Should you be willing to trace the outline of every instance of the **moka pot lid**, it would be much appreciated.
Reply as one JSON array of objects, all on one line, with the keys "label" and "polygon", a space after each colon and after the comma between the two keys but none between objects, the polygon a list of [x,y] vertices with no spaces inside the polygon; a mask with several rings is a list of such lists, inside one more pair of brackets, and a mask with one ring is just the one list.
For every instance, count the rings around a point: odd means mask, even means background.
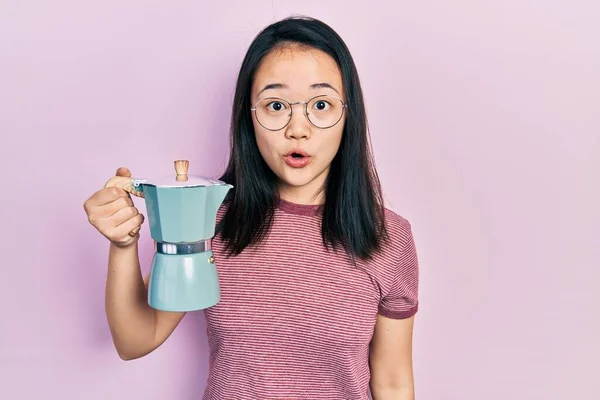
[{"label": "moka pot lid", "polygon": [[132,185],[136,187],[142,185],[153,186],[163,188],[174,188],[197,187],[206,187],[216,185],[224,185],[225,182],[212,178],[201,176],[188,174],[189,164],[189,160],[176,160],[174,163],[176,174],[171,175],[145,179],[133,179]]}]

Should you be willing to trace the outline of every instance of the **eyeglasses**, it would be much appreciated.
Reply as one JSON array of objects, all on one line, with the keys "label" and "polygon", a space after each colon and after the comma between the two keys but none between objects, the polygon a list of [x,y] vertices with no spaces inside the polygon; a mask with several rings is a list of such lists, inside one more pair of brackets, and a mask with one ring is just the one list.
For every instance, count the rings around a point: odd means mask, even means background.
[{"label": "eyeglasses", "polygon": [[321,95],[313,98],[305,102],[299,102],[291,103],[283,99],[272,97],[260,100],[255,106],[251,107],[251,111],[255,112],[257,120],[261,126],[268,130],[275,131],[283,129],[290,123],[292,116],[292,106],[299,104],[304,105],[305,115],[311,124],[320,129],[326,129],[335,126],[342,118],[344,110],[347,106],[342,100],[333,96]]}]

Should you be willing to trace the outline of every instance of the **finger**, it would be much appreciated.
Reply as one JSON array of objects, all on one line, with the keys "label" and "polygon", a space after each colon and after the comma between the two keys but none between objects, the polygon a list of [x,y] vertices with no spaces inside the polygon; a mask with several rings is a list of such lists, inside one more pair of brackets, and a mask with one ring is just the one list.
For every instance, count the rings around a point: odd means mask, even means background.
[{"label": "finger", "polygon": [[93,213],[99,217],[97,218],[109,218],[122,209],[135,206],[132,200],[125,191],[124,193],[127,195],[118,197],[110,202],[96,207]]},{"label": "finger", "polygon": [[134,229],[140,227],[143,223],[145,219],[143,214],[138,214],[131,218],[125,221],[121,224],[116,227],[114,232],[116,237],[130,238],[129,233]]},{"label": "finger", "polygon": [[129,207],[122,208],[117,211],[111,216],[105,219],[110,220],[111,225],[116,227],[124,223],[135,216],[139,215],[139,210],[135,207],[131,206]]},{"label": "finger", "polygon": [[105,188],[112,187],[116,187],[121,189],[129,193],[139,197],[144,197],[142,192],[137,188],[133,185],[134,181],[131,177],[117,176],[113,176],[106,182],[104,186]]},{"label": "finger", "polygon": [[121,188],[115,187],[109,187],[100,190],[91,197],[89,201],[90,206],[95,207],[106,205],[122,197],[129,198],[129,194]]},{"label": "finger", "polygon": [[116,172],[116,176],[118,176],[131,177],[131,173],[129,169],[125,167],[119,167]]}]

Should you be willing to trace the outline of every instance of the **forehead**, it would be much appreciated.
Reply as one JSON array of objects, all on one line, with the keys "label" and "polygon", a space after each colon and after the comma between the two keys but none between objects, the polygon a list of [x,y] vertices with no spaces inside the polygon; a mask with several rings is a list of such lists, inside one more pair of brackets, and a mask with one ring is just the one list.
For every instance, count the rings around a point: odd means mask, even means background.
[{"label": "forehead", "polygon": [[267,84],[280,83],[289,86],[290,89],[297,91],[303,91],[309,88],[312,84],[325,82],[331,84],[341,93],[343,88],[342,83],[341,71],[332,57],[320,50],[295,46],[288,46],[279,49],[275,49],[264,58],[256,72],[252,90],[254,94]]}]

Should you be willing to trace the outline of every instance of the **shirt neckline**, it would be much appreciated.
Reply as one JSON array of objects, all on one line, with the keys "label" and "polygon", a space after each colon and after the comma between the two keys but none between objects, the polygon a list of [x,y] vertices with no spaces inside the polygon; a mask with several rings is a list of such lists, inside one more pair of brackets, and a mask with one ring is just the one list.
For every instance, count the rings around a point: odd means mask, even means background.
[{"label": "shirt neckline", "polygon": [[323,205],[311,205],[294,203],[280,198],[278,209],[287,213],[298,215],[310,216],[314,216],[318,214],[322,206]]}]

